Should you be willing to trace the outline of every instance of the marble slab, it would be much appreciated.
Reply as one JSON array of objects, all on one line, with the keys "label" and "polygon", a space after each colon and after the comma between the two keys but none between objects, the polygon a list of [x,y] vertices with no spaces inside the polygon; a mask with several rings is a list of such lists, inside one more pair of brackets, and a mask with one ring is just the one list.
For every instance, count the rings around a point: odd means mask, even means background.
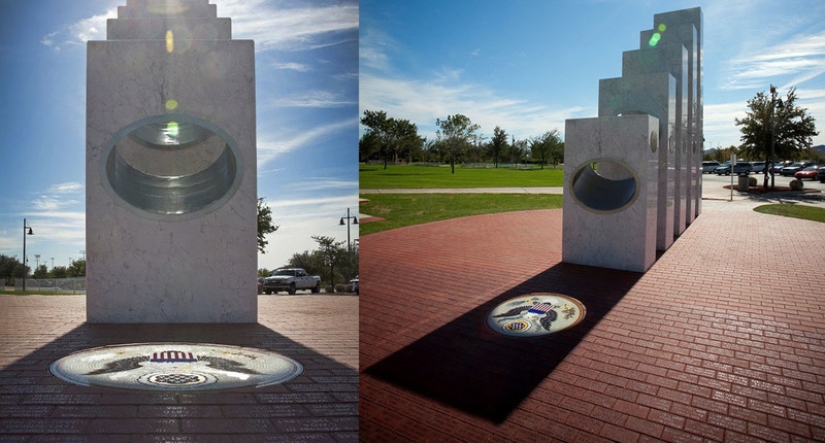
[{"label": "marble slab", "polygon": [[[639,272],[645,272],[655,262],[658,205],[659,123],[657,118],[644,114],[566,120],[565,147],[563,237],[562,258],[564,262]],[[598,166],[594,172],[591,167],[594,163]],[[610,198],[602,198],[607,193]]]},{"label": "marble slab", "polygon": [[676,160],[676,148],[680,134],[677,129],[677,81],[669,72],[654,72],[652,73],[625,75],[619,78],[601,79],[599,85],[599,116],[613,116],[637,113],[648,114],[657,118],[659,123],[658,182],[657,249],[663,251],[668,249],[674,241],[674,226],[675,208],[679,207],[675,198],[678,194]]},{"label": "marble slab", "polygon": [[[159,23],[188,23],[193,18],[185,15],[186,10],[214,16],[206,1],[186,0],[180,16],[159,19],[157,14],[178,15],[150,9],[159,2],[130,0],[124,11],[127,26],[116,27],[124,38],[87,43],[87,143],[86,158],[87,320],[92,323],[232,323],[257,321],[257,207],[254,43],[250,40],[194,39],[176,34],[171,41],[156,39]],[[208,23],[229,23],[218,19]]]}]

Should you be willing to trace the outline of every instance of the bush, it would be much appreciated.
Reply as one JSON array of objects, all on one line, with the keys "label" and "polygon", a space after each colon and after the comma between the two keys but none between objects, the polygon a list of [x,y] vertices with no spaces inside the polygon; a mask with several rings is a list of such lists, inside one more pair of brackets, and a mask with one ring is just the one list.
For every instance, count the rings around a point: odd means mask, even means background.
[{"label": "bush", "polygon": [[333,288],[332,286],[326,286],[325,291],[327,293],[334,293]]},{"label": "bush", "polygon": [[346,292],[345,289],[345,285],[343,284],[336,284],[335,287],[335,292],[341,293]]},{"label": "bush", "polygon": [[792,191],[800,191],[802,190],[804,185],[802,181],[798,179],[794,179],[796,180],[792,180],[789,184]]},{"label": "bush", "polygon": [[756,177],[749,177],[748,180],[749,186],[754,187],[756,187],[758,182]]},{"label": "bush", "polygon": [[345,286],[345,292],[350,293],[354,293],[353,285],[352,284],[348,284],[346,285]]}]

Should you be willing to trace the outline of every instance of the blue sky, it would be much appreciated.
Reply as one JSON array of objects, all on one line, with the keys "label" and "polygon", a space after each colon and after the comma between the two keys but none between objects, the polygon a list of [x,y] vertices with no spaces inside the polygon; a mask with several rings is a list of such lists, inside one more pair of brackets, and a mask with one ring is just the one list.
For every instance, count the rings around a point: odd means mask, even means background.
[{"label": "blue sky", "polygon": [[[497,124],[520,139],[557,129],[563,133],[565,119],[597,116],[599,79],[621,76],[622,52],[639,48],[639,32],[653,28],[653,14],[700,6],[704,14],[704,116],[705,148],[740,144],[740,133],[733,119],[745,117],[746,101],[773,84],[784,94],[791,86],[797,86],[798,102],[816,118],[819,128],[825,128],[825,3],[820,0],[673,1],[633,0],[612,1],[600,0],[552,1],[507,0],[424,0],[408,1],[360,0],[360,110],[384,110],[392,117],[410,119],[424,136],[435,137],[435,119],[462,112],[481,126],[480,133],[489,138]],[[825,134],[814,137],[814,144],[825,144]]]},{"label": "blue sky", "polygon": [[[270,235],[267,253],[259,256],[259,267],[273,268],[284,264],[295,253],[316,248],[312,235],[327,235],[346,242],[348,231],[337,223],[348,207],[357,212],[358,1],[354,0],[311,1],[307,0],[209,0],[217,6],[218,16],[232,18],[233,39],[255,39],[257,97],[258,191],[273,210],[274,221],[281,229]],[[0,96],[0,133],[5,134],[0,149],[0,254],[22,257],[22,226],[24,216],[36,235],[27,238],[29,265],[35,267],[35,253],[49,265],[68,265],[70,260],[80,258],[85,246],[85,88],[86,40],[105,40],[105,18],[115,18],[117,6],[126,4],[126,0],[0,0]],[[357,239],[357,229],[351,230],[352,237]]]}]

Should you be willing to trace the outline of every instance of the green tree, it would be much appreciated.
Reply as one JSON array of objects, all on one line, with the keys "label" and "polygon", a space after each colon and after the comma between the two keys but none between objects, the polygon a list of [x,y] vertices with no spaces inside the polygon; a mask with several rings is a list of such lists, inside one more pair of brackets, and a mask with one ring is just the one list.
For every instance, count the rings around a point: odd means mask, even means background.
[{"label": "green tree", "polygon": [[75,278],[80,277],[84,277],[86,274],[86,260],[85,259],[81,260],[73,260],[68,268],[68,273],[69,277]]},{"label": "green tree", "polygon": [[68,278],[69,276],[69,272],[67,267],[63,266],[56,266],[51,269],[50,273],[50,277],[53,278]]},{"label": "green tree", "polygon": [[46,265],[44,264],[40,264],[35,270],[31,276],[35,279],[43,279],[48,278],[49,273]]},{"label": "green tree", "polygon": [[489,153],[493,160],[496,169],[498,167],[500,159],[505,156],[508,146],[506,132],[498,126],[495,126],[493,136],[489,144]]},{"label": "green tree", "polygon": [[801,152],[812,147],[812,137],[818,135],[815,126],[815,119],[807,113],[807,109],[798,106],[795,87],[789,90],[784,100],[777,98],[775,88],[771,85],[771,94],[767,95],[763,92],[758,92],[755,97],[747,102],[749,109],[744,119],[735,119],[735,124],[740,127],[742,147],[741,153],[752,160],[765,159],[767,167],[763,170],[764,176],[764,187],[768,187],[769,165],[779,159],[799,159]]},{"label": "green tree", "polygon": [[467,117],[461,114],[448,115],[446,119],[436,119],[436,124],[440,128],[437,132],[438,138],[444,142],[443,147],[449,157],[451,168],[451,173],[455,173],[455,161],[479,138],[474,132],[480,129],[479,125],[475,124]]},{"label": "green tree", "polygon": [[309,275],[321,275],[325,269],[324,262],[324,257],[320,251],[305,251],[301,253],[294,253],[287,263],[289,267],[304,269]]},{"label": "green tree", "polygon": [[525,161],[528,153],[528,141],[523,139],[521,140],[516,140],[513,136],[510,150],[512,159],[516,164],[522,163],[522,161]]},{"label": "green tree", "polygon": [[18,276],[22,279],[22,264],[14,257],[4,255],[0,255],[0,276],[6,285],[14,285],[14,278]]},{"label": "green tree", "polygon": [[359,145],[363,142],[365,150],[378,151],[384,163],[385,170],[391,157],[395,164],[399,157],[406,155],[411,158],[413,152],[421,149],[422,141],[417,132],[417,126],[408,120],[389,118],[385,111],[375,111],[365,110],[360,123],[368,128]]},{"label": "green tree", "polygon": [[265,239],[265,236],[276,231],[280,227],[272,225],[272,213],[270,208],[264,204],[264,198],[258,198],[257,207],[257,233],[258,249],[261,253],[265,253],[265,248],[268,243]]},{"label": "green tree", "polygon": [[530,139],[529,143],[531,152],[531,156],[534,161],[539,161],[542,170],[548,162],[553,161],[555,167],[560,157],[559,150],[563,156],[563,146],[559,132],[556,129],[545,133],[541,136]]},{"label": "green tree", "polygon": [[329,268],[330,284],[334,289],[335,285],[335,268],[339,265],[346,254],[346,250],[343,246],[344,242],[342,241],[336,242],[334,238],[326,236],[312,236],[311,238],[319,244],[319,250],[323,259],[324,267]]}]

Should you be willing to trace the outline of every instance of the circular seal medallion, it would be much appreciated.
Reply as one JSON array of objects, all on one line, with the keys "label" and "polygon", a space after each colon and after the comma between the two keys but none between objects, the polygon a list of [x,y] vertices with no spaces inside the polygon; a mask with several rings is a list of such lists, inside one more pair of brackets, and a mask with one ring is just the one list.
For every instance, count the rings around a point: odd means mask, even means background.
[{"label": "circular seal medallion", "polygon": [[495,307],[487,316],[487,325],[495,331],[508,336],[519,337],[533,337],[546,335],[572,327],[584,318],[586,311],[585,306],[579,301],[573,298],[557,294],[545,293],[537,293],[511,299]]},{"label": "circular seal medallion", "polygon": [[50,373],[67,382],[84,386],[100,386],[116,388],[152,390],[213,390],[254,386],[259,387],[285,382],[299,376],[303,370],[302,366],[296,361],[273,352],[260,349],[211,344],[173,343],[145,343],[107,346],[79,351],[55,361],[50,367]]}]

